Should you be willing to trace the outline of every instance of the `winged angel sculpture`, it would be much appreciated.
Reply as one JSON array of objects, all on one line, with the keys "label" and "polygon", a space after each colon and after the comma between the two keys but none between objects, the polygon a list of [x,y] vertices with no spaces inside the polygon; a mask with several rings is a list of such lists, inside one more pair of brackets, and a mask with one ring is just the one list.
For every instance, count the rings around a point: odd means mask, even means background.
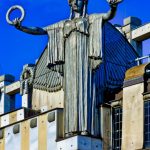
[{"label": "winged angel sculpture", "polygon": [[[64,68],[63,73],[64,86],[63,87],[65,95],[64,108],[65,115],[64,113],[65,132],[64,130],[66,136],[74,134],[91,135],[98,137],[100,136],[100,118],[99,109],[98,105],[103,101],[103,95],[97,91],[95,75],[94,72],[99,66],[102,62],[102,27],[105,22],[111,20],[115,16],[117,9],[118,4],[123,0],[108,0],[109,6],[110,4],[110,9],[107,13],[87,15],[87,10],[88,0],[69,0],[70,9],[71,11],[70,15],[70,19],[62,21],[44,28],[36,27],[27,27],[22,25],[22,21],[24,17],[24,12],[23,8],[19,6],[15,6],[9,9],[6,18],[8,23],[12,25],[17,29],[24,32],[35,35],[43,35],[47,34],[49,36],[48,49],[49,53],[47,61],[47,66],[49,69],[53,66],[58,66],[63,64]],[[9,16],[10,12],[17,8],[22,11],[22,17],[14,20],[10,22]]]}]

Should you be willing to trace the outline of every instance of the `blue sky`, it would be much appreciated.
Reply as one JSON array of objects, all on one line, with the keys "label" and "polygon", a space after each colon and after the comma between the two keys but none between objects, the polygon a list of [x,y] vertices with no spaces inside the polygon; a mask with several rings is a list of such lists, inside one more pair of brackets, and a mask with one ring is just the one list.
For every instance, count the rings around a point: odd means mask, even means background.
[{"label": "blue sky", "polygon": [[[26,34],[22,32],[18,31],[13,27],[7,24],[5,19],[5,15],[7,11],[11,6],[16,4],[21,5],[25,9],[26,15],[24,20],[22,24],[28,26],[34,26],[43,27],[59,21],[63,19],[67,19],[69,16],[69,8],[67,0],[9,0],[0,0],[0,75],[8,73],[14,75],[17,81],[18,80],[24,64],[31,63],[35,63],[35,60],[39,57],[47,43],[49,37],[45,36],[35,36]],[[135,16],[140,18],[145,23],[150,22],[149,7],[150,1],[148,0],[136,1],[138,0],[124,0],[124,2],[118,7],[118,11],[116,16],[111,22],[116,24],[122,24],[124,18],[130,16]],[[107,4],[106,0],[89,0],[88,12],[89,14],[94,13],[101,13],[106,12],[109,8],[108,4]],[[150,46],[149,42],[144,42],[144,54],[150,53],[148,50],[150,50]],[[13,17],[19,15],[17,11],[16,14],[14,12]]]}]

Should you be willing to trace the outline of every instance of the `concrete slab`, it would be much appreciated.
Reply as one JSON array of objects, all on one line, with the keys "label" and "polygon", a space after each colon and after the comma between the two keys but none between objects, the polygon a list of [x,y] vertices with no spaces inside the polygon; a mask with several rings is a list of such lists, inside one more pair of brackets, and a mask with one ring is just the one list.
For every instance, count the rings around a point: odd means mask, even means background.
[{"label": "concrete slab", "polygon": [[150,38],[150,23],[147,24],[142,26],[132,31],[132,39],[136,41],[142,41],[146,40]]}]

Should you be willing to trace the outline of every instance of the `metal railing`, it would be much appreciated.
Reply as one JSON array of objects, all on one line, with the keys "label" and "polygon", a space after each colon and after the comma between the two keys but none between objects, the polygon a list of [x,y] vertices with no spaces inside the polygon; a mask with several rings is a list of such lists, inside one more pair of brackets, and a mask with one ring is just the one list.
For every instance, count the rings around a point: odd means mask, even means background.
[{"label": "metal railing", "polygon": [[141,61],[147,59],[147,62],[150,62],[150,53],[149,55],[138,58],[137,58],[133,61],[137,62],[138,67],[141,63]]}]

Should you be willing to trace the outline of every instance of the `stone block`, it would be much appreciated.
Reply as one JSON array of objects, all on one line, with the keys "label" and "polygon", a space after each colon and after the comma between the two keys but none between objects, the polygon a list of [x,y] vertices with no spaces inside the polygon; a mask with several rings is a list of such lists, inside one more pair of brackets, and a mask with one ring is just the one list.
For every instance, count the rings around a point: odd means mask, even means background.
[{"label": "stone block", "polygon": [[131,32],[127,33],[126,32],[126,37],[127,39],[131,39]]},{"label": "stone block", "polygon": [[1,119],[1,127],[9,125],[9,114],[2,116]]},{"label": "stone block", "polygon": [[22,97],[22,107],[28,108],[29,107],[29,103],[28,105],[29,101],[29,95],[28,94],[24,94]]},{"label": "stone block", "polygon": [[14,82],[15,81],[15,77],[9,74],[4,75],[0,76],[0,82],[6,81],[9,82]]},{"label": "stone block", "polygon": [[137,29],[138,26],[130,24],[127,25],[122,27],[122,31],[127,34],[130,33],[131,35],[131,31]]},{"label": "stone block", "polygon": [[20,81],[18,81],[16,82],[11,84],[5,87],[5,93],[11,95],[16,94],[20,92]]},{"label": "stone block", "polygon": [[123,115],[122,135],[122,150],[137,150],[142,149],[143,145],[144,137],[143,135],[144,131],[144,114],[143,97],[144,87],[144,83],[140,83],[138,84],[129,86],[124,88],[123,91]]},{"label": "stone block", "polygon": [[130,33],[132,29],[132,26],[130,24],[122,27],[123,32],[128,33]]},{"label": "stone block", "polygon": [[124,19],[124,25],[129,25],[130,24],[134,25],[139,26],[143,23],[142,22],[140,19],[136,17],[130,17],[132,16],[129,17]]},{"label": "stone block", "polygon": [[149,23],[147,24],[146,24],[132,31],[132,39],[136,41],[140,41],[138,42],[146,40],[150,38],[150,23]]}]

